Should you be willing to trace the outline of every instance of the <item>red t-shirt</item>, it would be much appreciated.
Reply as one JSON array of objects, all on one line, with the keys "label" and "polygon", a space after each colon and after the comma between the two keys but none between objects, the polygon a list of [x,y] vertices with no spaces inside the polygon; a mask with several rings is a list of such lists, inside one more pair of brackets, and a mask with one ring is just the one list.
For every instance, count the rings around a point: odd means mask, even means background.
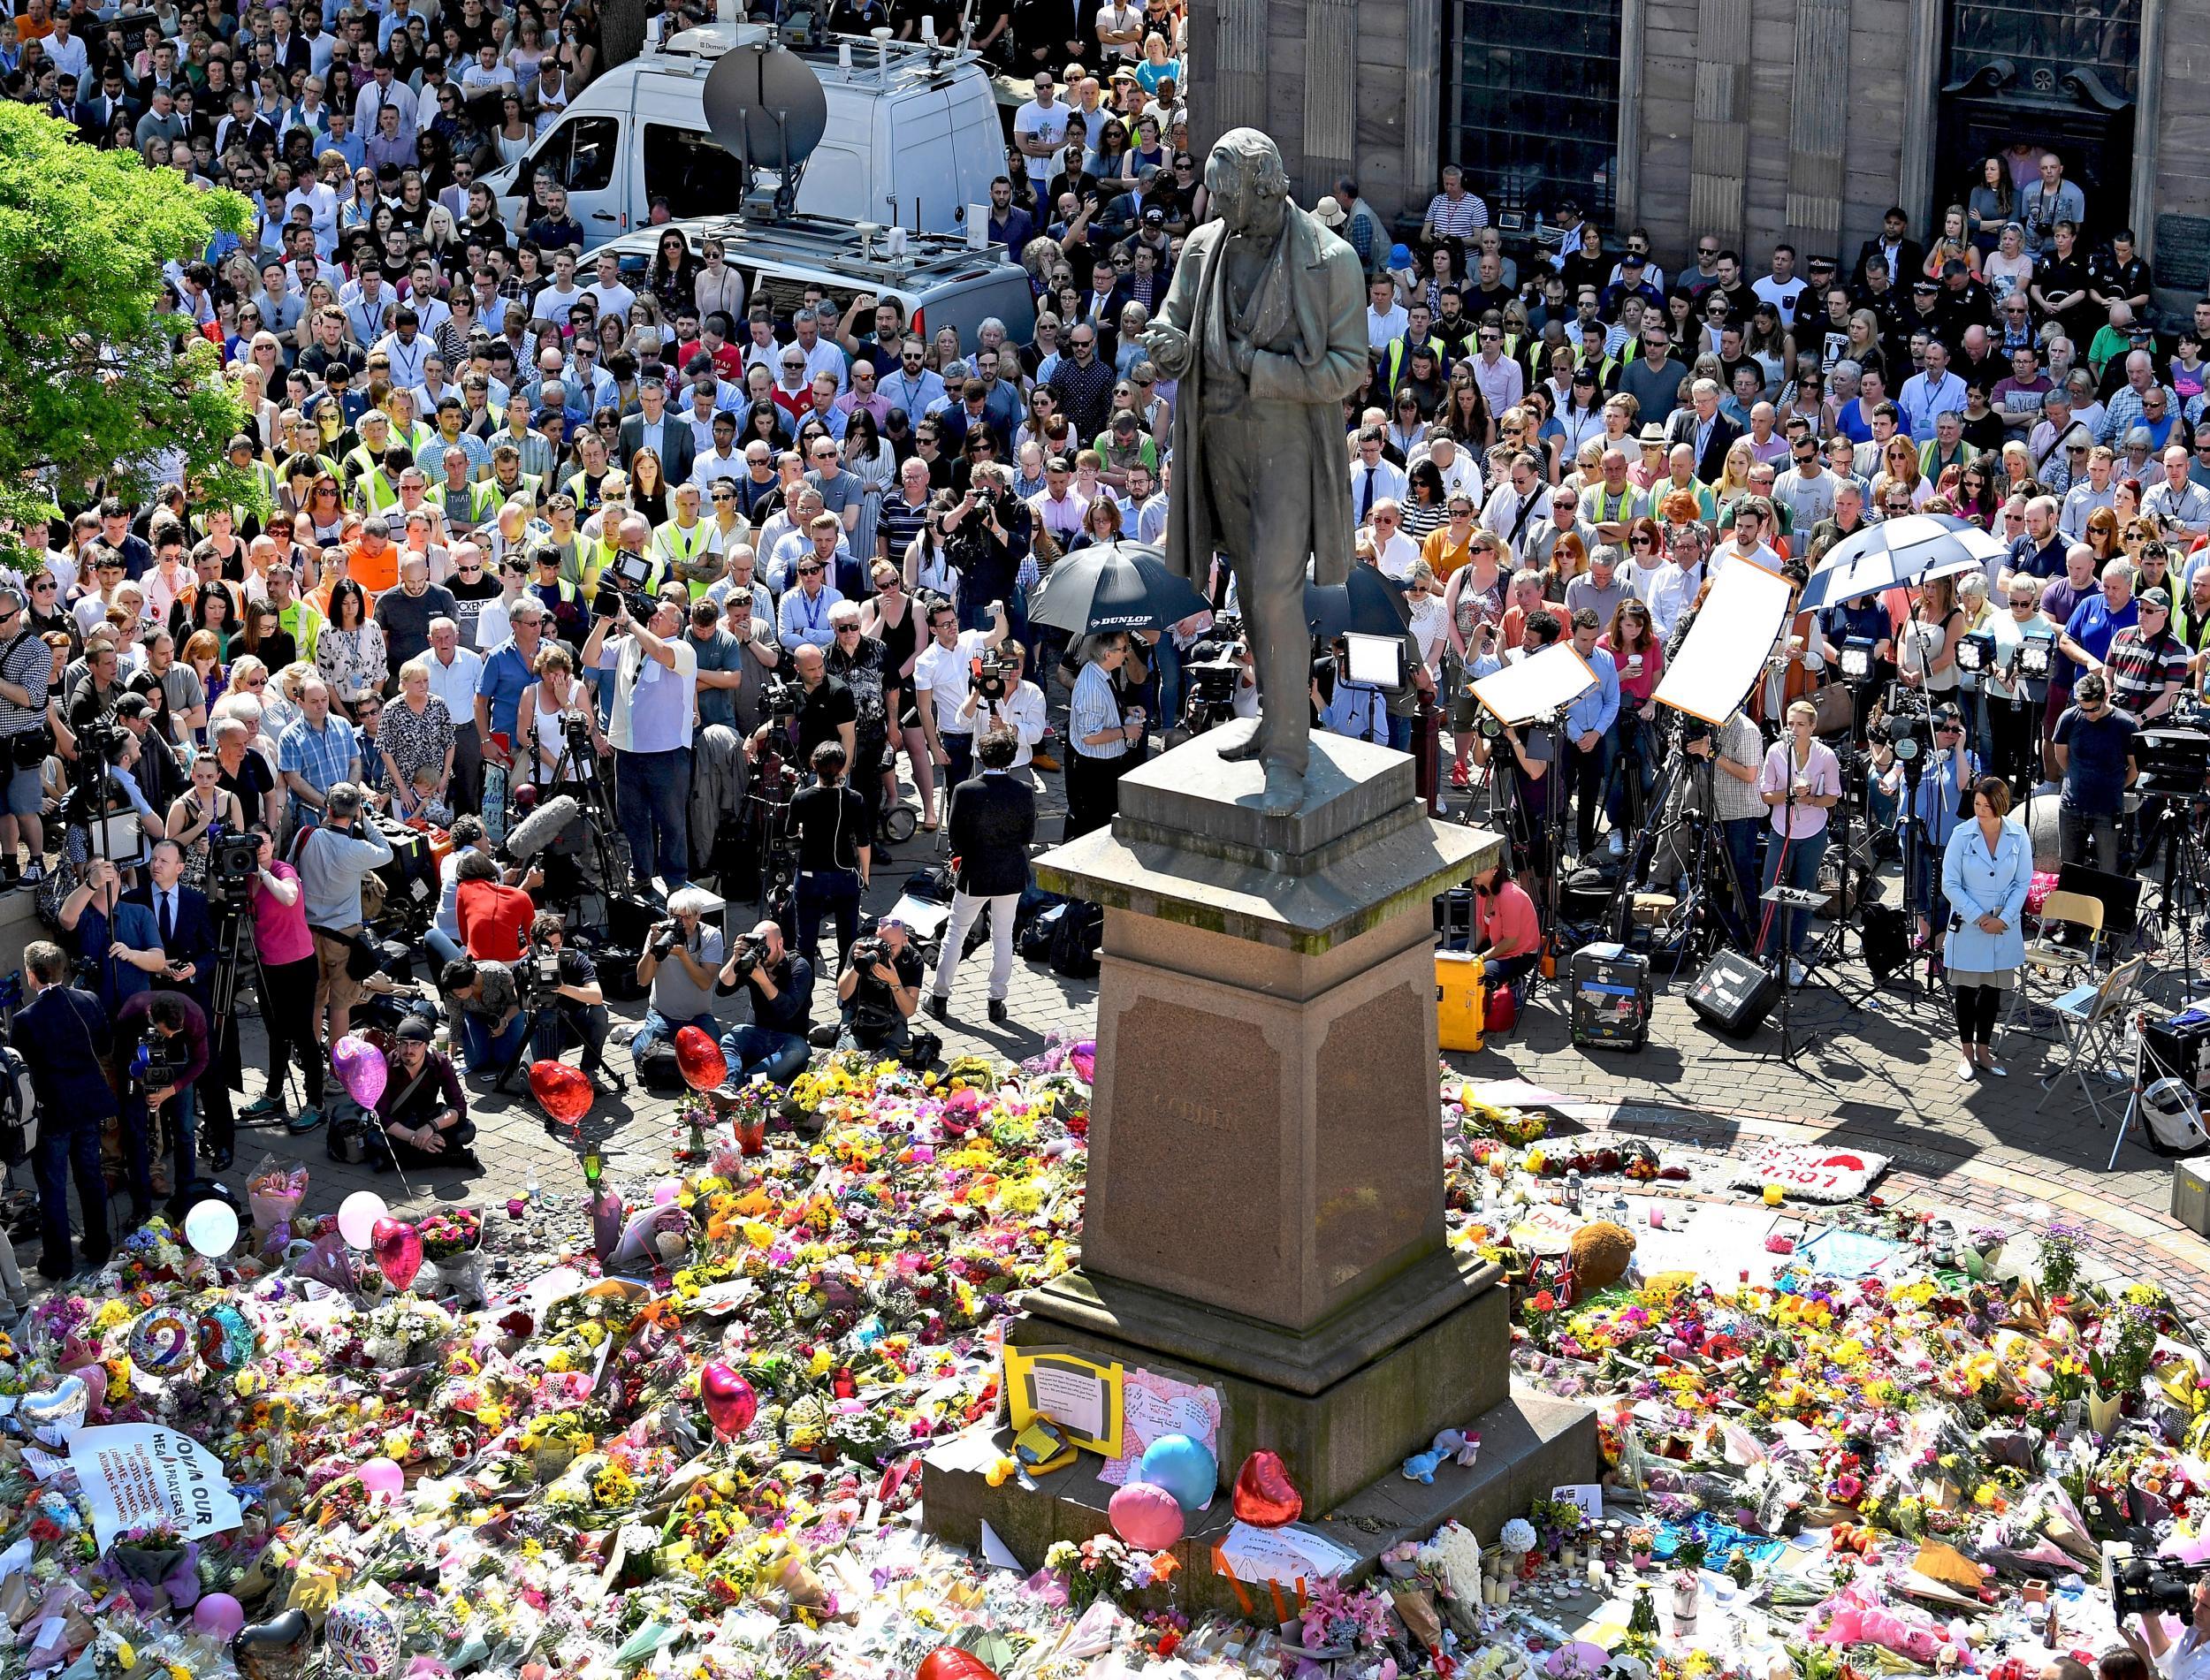
[{"label": "red t-shirt", "polygon": [[472,880],[461,883],[456,893],[456,918],[461,928],[463,944],[470,957],[511,962],[519,960],[536,908],[527,892],[494,882]]}]

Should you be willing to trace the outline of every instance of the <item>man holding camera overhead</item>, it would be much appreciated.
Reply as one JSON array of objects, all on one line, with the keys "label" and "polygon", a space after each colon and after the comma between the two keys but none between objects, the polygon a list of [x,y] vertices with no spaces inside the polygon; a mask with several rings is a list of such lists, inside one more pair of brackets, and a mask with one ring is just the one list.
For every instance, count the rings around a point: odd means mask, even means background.
[{"label": "man holding camera overhead", "polygon": [[585,665],[613,672],[613,696],[608,738],[613,748],[621,820],[629,848],[634,885],[640,893],[652,893],[657,874],[670,893],[688,883],[688,802],[698,661],[682,629],[689,598],[685,585],[668,586],[652,607],[649,623],[633,619],[628,597],[604,591],[594,605],[597,620],[582,652]]}]

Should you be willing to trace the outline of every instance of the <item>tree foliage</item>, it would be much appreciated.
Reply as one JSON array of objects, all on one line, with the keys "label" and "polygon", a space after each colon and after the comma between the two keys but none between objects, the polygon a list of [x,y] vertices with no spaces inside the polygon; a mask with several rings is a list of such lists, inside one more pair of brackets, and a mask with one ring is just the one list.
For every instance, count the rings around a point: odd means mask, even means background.
[{"label": "tree foliage", "polygon": [[0,519],[19,520],[48,513],[56,500],[80,502],[101,485],[137,500],[179,467],[210,499],[252,505],[259,491],[223,461],[224,445],[245,421],[242,408],[221,377],[218,348],[194,332],[179,353],[177,337],[194,323],[163,307],[163,265],[201,258],[217,231],[243,232],[255,212],[239,194],[197,188],[174,170],[148,168],[133,152],[88,148],[67,125],[14,103],[0,103]]}]

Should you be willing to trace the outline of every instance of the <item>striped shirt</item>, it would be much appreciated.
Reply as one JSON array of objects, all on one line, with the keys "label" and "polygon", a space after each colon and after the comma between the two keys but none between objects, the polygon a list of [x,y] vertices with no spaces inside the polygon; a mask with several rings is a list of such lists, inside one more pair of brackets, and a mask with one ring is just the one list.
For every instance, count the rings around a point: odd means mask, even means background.
[{"label": "striped shirt", "polygon": [[1070,731],[1075,749],[1085,756],[1101,759],[1116,759],[1127,753],[1128,741],[1117,738],[1103,745],[1091,744],[1091,737],[1125,726],[1109,673],[1100,664],[1086,664],[1075,685],[1071,700]]}]

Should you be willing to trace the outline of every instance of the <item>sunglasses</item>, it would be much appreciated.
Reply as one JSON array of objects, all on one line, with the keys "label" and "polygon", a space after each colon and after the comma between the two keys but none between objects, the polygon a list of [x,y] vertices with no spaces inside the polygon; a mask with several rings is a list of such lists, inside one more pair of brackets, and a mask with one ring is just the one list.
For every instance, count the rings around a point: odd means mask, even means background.
[{"label": "sunglasses", "polygon": [[797,570],[799,575],[820,575],[825,569],[819,565],[800,566]]}]

